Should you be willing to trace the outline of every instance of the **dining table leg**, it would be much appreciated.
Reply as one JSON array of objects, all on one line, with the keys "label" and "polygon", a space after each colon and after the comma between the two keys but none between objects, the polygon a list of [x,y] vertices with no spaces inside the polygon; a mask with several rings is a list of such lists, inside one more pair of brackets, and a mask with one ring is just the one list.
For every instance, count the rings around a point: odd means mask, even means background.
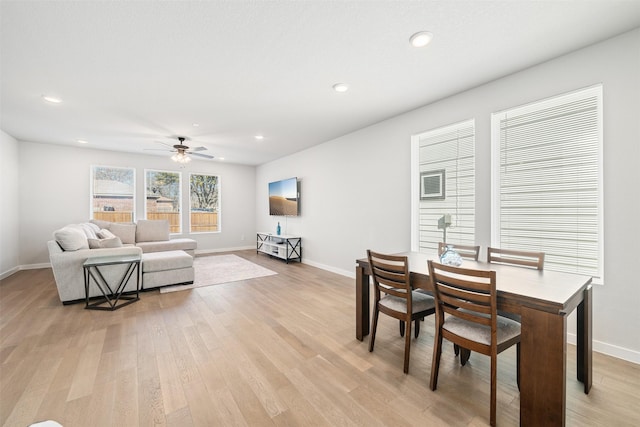
[{"label": "dining table leg", "polygon": [[588,394],[592,385],[592,286],[588,286],[584,291],[583,301],[578,305],[577,310],[577,379],[583,383],[584,387],[584,393]]},{"label": "dining table leg", "polygon": [[520,426],[565,426],[566,395],[566,315],[559,313],[551,313],[523,306],[521,313],[521,341],[520,364],[521,368],[520,379]]},{"label": "dining table leg", "polygon": [[361,266],[356,266],[356,338],[361,341],[365,338],[363,337],[369,334],[370,299],[370,290],[369,277]]}]

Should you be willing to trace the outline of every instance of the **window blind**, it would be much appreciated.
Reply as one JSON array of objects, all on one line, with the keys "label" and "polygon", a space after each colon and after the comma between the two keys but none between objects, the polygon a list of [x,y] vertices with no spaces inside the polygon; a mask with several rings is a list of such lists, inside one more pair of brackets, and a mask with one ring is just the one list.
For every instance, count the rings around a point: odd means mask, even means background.
[{"label": "window blind", "polygon": [[445,240],[443,230],[438,228],[438,219],[447,214],[451,216],[451,227],[446,229],[446,242],[470,245],[475,244],[475,120],[469,120],[418,134],[418,154],[419,170],[421,174],[444,170],[444,193],[442,198],[428,198],[419,202],[418,234],[419,251],[430,251],[437,250],[438,242]]},{"label": "window blind", "polygon": [[584,274],[596,277],[602,276],[601,189],[602,109],[602,87],[598,86],[494,114],[492,118],[494,161],[494,197],[492,245],[502,248],[545,252],[545,269]]}]

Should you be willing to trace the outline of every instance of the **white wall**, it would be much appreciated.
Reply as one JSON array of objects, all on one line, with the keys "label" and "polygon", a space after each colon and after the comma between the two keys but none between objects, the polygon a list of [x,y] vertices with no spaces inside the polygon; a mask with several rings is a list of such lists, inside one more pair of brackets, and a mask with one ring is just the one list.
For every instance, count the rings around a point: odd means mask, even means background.
[{"label": "white wall", "polygon": [[[594,288],[594,349],[640,363],[640,312],[637,308],[640,297],[640,288],[635,267],[640,238],[640,193],[636,187],[640,180],[640,28],[617,37],[450,97],[285,158],[258,167],[256,174],[257,228],[274,231],[276,217],[269,217],[267,207],[267,182],[296,175],[301,180],[302,217],[288,219],[288,233],[302,235],[305,262],[354,276],[355,259],[364,257],[367,248],[389,252],[410,250],[410,138],[413,134],[471,118],[476,118],[476,242],[486,248],[490,242],[490,116],[494,112],[602,82],[604,94],[604,180],[605,284]],[[576,329],[573,316],[568,322],[570,333]]]},{"label": "white wall", "polygon": [[19,263],[24,266],[37,266],[49,262],[46,241],[52,239],[52,232],[66,224],[88,221],[90,206],[89,191],[90,165],[100,165],[130,167],[136,168],[136,198],[137,218],[144,218],[144,169],[182,171],[183,215],[183,231],[188,229],[188,194],[188,176],[190,172],[220,175],[221,185],[221,212],[220,219],[221,233],[183,234],[177,237],[192,237],[198,241],[198,252],[229,250],[238,248],[255,247],[255,167],[194,160],[181,170],[167,157],[96,150],[86,148],[34,143],[21,141],[19,145],[20,161],[19,179],[20,184],[19,211]]},{"label": "white wall", "polygon": [[0,130],[0,148],[1,152],[0,159],[0,280],[18,270],[18,258],[19,236],[18,238],[19,213],[18,194],[19,196],[18,179],[19,161],[18,142],[13,138],[4,132]]}]

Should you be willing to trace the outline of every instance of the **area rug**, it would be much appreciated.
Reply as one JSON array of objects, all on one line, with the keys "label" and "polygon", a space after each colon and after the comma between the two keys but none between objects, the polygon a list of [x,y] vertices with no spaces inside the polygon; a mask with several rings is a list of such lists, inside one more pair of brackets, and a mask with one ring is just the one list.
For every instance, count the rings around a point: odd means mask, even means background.
[{"label": "area rug", "polygon": [[194,261],[195,279],[193,284],[168,286],[160,288],[160,293],[166,293],[232,282],[273,275],[277,273],[233,254],[226,254],[213,256],[196,257]]}]

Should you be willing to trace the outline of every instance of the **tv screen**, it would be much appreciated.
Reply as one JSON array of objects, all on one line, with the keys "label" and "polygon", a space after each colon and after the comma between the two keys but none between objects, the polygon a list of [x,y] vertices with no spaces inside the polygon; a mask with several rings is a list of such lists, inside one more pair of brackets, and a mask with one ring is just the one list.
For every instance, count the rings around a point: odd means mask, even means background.
[{"label": "tv screen", "polygon": [[291,216],[295,216],[299,215],[297,177],[269,183],[269,215]]}]

